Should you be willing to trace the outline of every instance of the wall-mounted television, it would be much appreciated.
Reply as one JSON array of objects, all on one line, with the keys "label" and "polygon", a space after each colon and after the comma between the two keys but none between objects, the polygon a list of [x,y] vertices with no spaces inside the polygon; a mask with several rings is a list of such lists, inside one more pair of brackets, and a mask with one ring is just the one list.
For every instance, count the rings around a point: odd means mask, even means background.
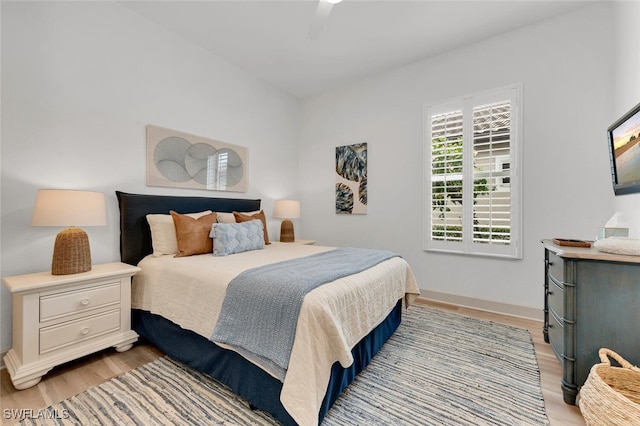
[{"label": "wall-mounted television", "polygon": [[638,104],[609,127],[607,131],[611,164],[611,169],[614,192],[618,195],[640,192],[640,104]]}]

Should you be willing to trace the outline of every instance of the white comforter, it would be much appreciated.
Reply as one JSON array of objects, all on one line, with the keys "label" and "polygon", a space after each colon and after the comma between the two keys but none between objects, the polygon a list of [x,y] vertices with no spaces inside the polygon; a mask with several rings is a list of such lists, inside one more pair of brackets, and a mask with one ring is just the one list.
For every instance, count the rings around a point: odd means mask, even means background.
[{"label": "white comforter", "polygon": [[[395,257],[364,271],[316,288],[305,297],[301,309],[289,365],[280,398],[284,407],[299,425],[317,425],[319,408],[326,391],[332,366],[337,360],[345,368],[353,364],[351,349],[391,312],[399,299],[404,298],[406,306],[419,295],[419,289],[409,265],[401,258]],[[208,254],[181,258],[148,256],[139,263],[142,270],[134,278],[132,293],[132,306],[160,315],[185,328],[193,331],[209,339],[217,321],[228,283],[242,271],[266,264],[327,251],[332,247],[279,243],[275,242],[264,249],[220,257]]]}]

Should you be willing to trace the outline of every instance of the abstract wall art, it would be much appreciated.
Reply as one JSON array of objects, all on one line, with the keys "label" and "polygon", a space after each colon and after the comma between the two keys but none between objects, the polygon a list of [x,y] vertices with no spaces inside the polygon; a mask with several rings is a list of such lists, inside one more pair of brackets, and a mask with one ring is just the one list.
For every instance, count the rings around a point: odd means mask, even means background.
[{"label": "abstract wall art", "polygon": [[242,147],[153,125],[147,125],[147,171],[146,182],[148,186],[154,186],[203,189],[221,191],[246,192],[247,188],[247,149]]},{"label": "abstract wall art", "polygon": [[335,190],[336,194],[335,198],[336,202],[336,214],[367,214],[367,142],[356,144],[336,147],[336,158],[335,162],[336,178]]}]

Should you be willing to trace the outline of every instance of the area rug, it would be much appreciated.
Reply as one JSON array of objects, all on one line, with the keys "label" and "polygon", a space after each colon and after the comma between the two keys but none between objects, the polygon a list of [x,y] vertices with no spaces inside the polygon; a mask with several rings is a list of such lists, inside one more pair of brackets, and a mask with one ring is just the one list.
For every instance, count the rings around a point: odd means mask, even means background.
[{"label": "area rug", "polygon": [[[335,404],[324,419],[322,426],[365,425],[548,425],[540,384],[540,377],[531,336],[527,330],[467,317],[422,306],[413,306],[403,312],[403,321],[398,330]],[[204,425],[213,424],[236,425],[272,425],[277,423],[268,415],[258,410],[251,410],[246,402],[215,381],[165,356],[48,408],[38,418],[24,419],[22,424],[49,425]]]}]

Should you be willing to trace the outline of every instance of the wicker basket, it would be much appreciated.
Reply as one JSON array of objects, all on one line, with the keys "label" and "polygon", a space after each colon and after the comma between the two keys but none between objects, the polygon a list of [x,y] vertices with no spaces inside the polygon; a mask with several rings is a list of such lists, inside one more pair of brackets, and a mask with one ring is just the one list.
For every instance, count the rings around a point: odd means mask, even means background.
[{"label": "wicker basket", "polygon": [[[615,352],[602,347],[599,351],[599,356],[602,362],[593,366],[585,383],[580,390],[579,399],[579,408],[588,426],[601,425],[618,425],[623,426],[640,425],[640,368],[635,367]],[[611,366],[608,356],[617,361],[622,367]]]}]

